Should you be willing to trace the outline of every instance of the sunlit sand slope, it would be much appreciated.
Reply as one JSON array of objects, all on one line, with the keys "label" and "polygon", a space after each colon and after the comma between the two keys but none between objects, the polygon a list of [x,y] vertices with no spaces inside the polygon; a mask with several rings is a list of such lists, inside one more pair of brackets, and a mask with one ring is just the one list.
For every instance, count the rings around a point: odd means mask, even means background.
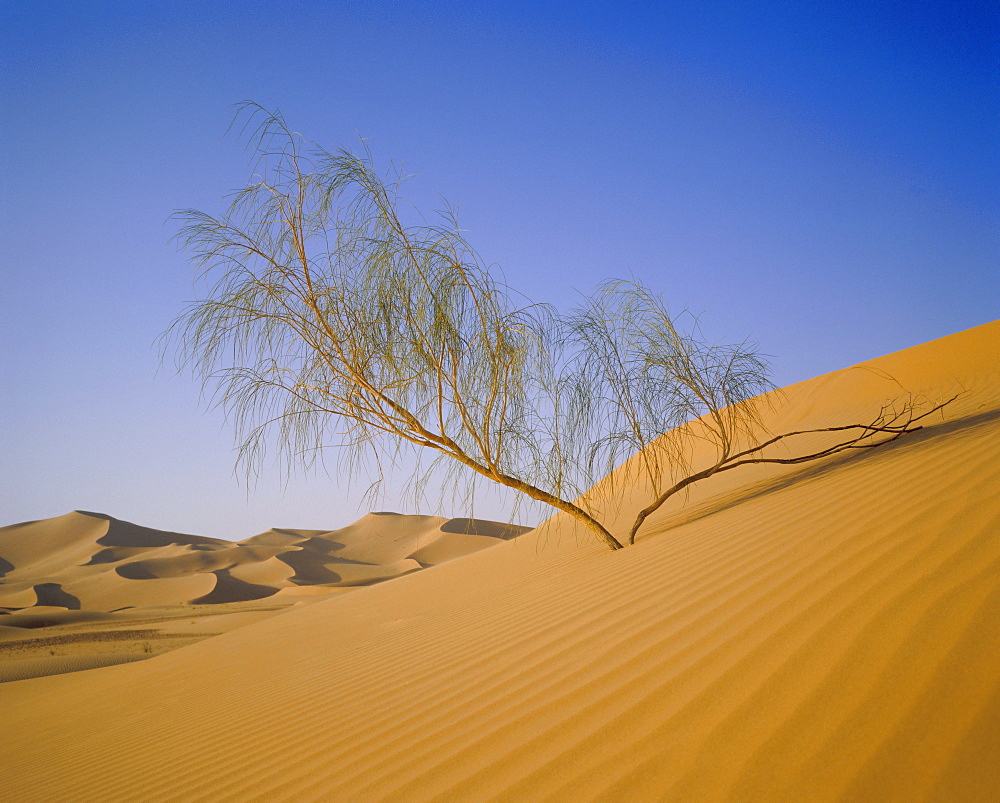
[{"label": "sunlit sand slope", "polygon": [[440,563],[519,535],[529,528],[475,520],[373,512],[345,528],[334,530],[271,530],[238,543],[141,527],[103,514],[77,511],[60,517],[0,527],[0,625],[15,622],[3,615],[41,607],[104,612],[143,607],[196,604],[222,604],[263,599],[276,595],[281,589],[313,586],[342,587],[371,584]]},{"label": "sunlit sand slope", "polygon": [[[140,663],[0,685],[4,732],[0,777],[9,800],[193,799],[458,800],[992,800],[1000,783],[1000,325],[993,324],[870,362],[913,392],[939,398],[963,387],[969,392],[923,430],[891,445],[796,468],[735,471],[699,486],[683,510],[672,506],[651,519],[635,547],[610,553],[565,522],[432,569],[324,601]],[[839,425],[883,403],[886,384],[869,371],[847,371],[794,386],[770,422],[774,428]]]},{"label": "sunlit sand slope", "polygon": [[426,568],[498,544],[523,533],[529,528],[478,520],[375,512],[344,528],[333,530],[271,530],[238,543],[141,527],[101,514],[77,511],[67,515],[0,528],[0,683],[146,659],[281,612],[294,605],[302,605]]}]

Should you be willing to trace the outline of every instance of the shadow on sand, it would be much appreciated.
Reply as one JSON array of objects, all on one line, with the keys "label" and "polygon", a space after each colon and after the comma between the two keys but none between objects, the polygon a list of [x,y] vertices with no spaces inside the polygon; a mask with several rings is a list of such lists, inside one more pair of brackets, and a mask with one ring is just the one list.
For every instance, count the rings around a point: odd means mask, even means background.
[{"label": "shadow on sand", "polygon": [[[772,480],[764,480],[725,495],[690,510],[680,509],[655,532],[661,532],[708,517],[716,513],[752,499],[761,498],[795,485],[812,481],[842,469],[847,466],[855,466],[865,461],[922,443],[929,442],[982,427],[995,426],[1000,420],[1000,409],[972,415],[952,421],[925,427],[878,448],[853,450],[792,470]],[[636,542],[643,540],[643,535],[641,530]],[[705,483],[712,483],[710,477]]]}]

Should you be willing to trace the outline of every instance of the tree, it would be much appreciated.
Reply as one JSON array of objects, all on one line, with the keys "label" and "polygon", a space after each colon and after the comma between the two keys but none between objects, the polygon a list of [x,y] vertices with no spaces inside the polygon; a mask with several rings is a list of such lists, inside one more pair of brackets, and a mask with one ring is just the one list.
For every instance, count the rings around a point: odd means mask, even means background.
[{"label": "tree", "polygon": [[[660,298],[636,282],[610,281],[564,320],[566,335],[577,347],[576,376],[580,377],[579,395],[591,402],[577,425],[588,424],[589,459],[593,475],[610,474],[619,462],[632,456],[650,489],[651,500],[635,517],[626,539],[632,545],[643,522],[674,495],[711,476],[750,464],[800,464],[851,450],[878,447],[922,428],[918,423],[954,400],[922,405],[909,396],[883,405],[868,422],[773,434],[766,431],[761,414],[773,401],[767,363],[749,343],[708,346],[695,325],[681,333]],[[822,433],[836,433],[821,449],[795,454],[776,450]],[[715,457],[697,469],[690,462],[690,446],[695,440],[709,443]]]},{"label": "tree", "polygon": [[[240,461],[252,469],[274,442],[288,463],[311,465],[323,449],[336,448],[348,470],[395,460],[411,449],[431,451],[445,468],[444,481],[462,489],[464,470],[574,516],[614,550],[625,544],[608,529],[587,490],[602,473],[636,451],[654,495],[626,538],[630,544],[645,518],[672,495],[702,478],[752,462],[803,462],[847,449],[875,446],[913,430],[920,417],[909,402],[893,417],[884,411],[867,424],[832,428],[851,435],[833,447],[794,459],[762,457],[763,449],[800,433],[789,433],[739,448],[759,430],[760,393],[769,388],[766,363],[748,346],[707,346],[695,331],[681,334],[657,297],[637,283],[610,282],[566,316],[522,298],[479,258],[447,209],[435,224],[405,221],[399,198],[400,174],[386,181],[375,171],[370,153],[306,148],[280,115],[248,102],[237,107],[259,171],[220,217],[185,209],[179,236],[207,285],[206,297],[191,304],[164,335],[175,344],[179,366],[193,370],[236,424]],[[696,419],[718,448],[718,461],[694,472],[686,461],[685,438],[692,434]],[[411,481],[419,487],[431,474],[415,473]]]}]

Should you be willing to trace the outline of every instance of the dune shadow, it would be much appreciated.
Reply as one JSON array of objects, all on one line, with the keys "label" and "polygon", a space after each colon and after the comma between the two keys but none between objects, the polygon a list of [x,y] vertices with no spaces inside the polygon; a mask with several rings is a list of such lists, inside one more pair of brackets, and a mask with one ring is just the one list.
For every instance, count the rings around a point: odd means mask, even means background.
[{"label": "dune shadow", "polygon": [[442,524],[440,528],[442,532],[449,533],[484,536],[507,540],[515,538],[534,528],[526,526],[483,521],[472,518],[454,518]]},{"label": "dune shadow", "polygon": [[301,541],[295,546],[325,555],[330,555],[331,552],[344,548],[345,544],[320,536],[314,536]]},{"label": "dune shadow", "polygon": [[142,547],[147,548],[169,546],[175,544],[188,545],[210,549],[216,546],[225,545],[223,541],[206,537],[158,530],[115,519],[106,515],[77,511],[83,514],[107,520],[109,524],[108,532],[97,540],[97,544],[107,547]]},{"label": "dune shadow", "polygon": [[191,601],[191,604],[217,604],[239,602],[261,599],[277,594],[278,588],[253,584],[231,576],[228,569],[221,569],[212,573],[216,576],[216,586],[210,593]]},{"label": "dune shadow", "polygon": [[293,569],[295,573],[289,580],[296,585],[320,585],[330,583],[337,583],[341,581],[341,576],[327,568],[322,560],[316,552],[304,550],[293,550],[276,556],[281,561]]},{"label": "dune shadow", "polygon": [[0,557],[0,578],[4,577],[6,574],[15,569],[15,566],[4,558]]},{"label": "dune shadow", "polygon": [[47,607],[61,607],[71,610],[80,610],[81,604],[79,599],[63,590],[60,583],[41,583],[33,587],[37,597],[36,605]]},{"label": "dune shadow", "polygon": [[[744,502],[764,497],[795,485],[816,480],[850,466],[862,465],[865,461],[925,442],[929,442],[964,431],[995,424],[1000,422],[1000,409],[967,416],[948,422],[927,426],[883,446],[849,451],[799,467],[771,480],[763,480],[710,501],[689,511],[679,510],[665,524],[668,529],[700,520]],[[640,534],[637,541],[644,537]]]},{"label": "dune shadow", "polygon": [[142,580],[161,579],[149,569],[141,562],[132,562],[123,564],[114,568],[115,573],[126,579],[133,580]]},{"label": "dune shadow", "polygon": [[93,554],[87,562],[82,566],[87,566],[113,563],[122,559],[127,553],[123,554],[120,548],[109,547],[104,548]]}]

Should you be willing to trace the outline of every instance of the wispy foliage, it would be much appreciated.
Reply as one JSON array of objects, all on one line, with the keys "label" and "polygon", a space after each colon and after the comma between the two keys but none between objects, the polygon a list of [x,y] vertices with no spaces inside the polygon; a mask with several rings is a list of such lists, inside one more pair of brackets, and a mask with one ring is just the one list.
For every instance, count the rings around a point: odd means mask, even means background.
[{"label": "wispy foliage", "polygon": [[227,213],[217,217],[195,210],[182,211],[180,237],[210,285],[205,299],[194,303],[173,326],[180,362],[202,377],[241,433],[240,459],[248,466],[257,465],[269,443],[280,445],[284,459],[310,464],[323,449],[338,446],[344,467],[368,466],[396,458],[405,447],[426,447],[487,478],[569,511],[577,489],[565,467],[555,343],[556,321],[547,307],[525,303],[483,264],[462,235],[453,216],[445,212],[436,224],[406,224],[399,210],[399,176],[386,182],[374,171],[370,155],[313,148],[307,152],[280,115],[248,103],[241,108],[258,158],[259,176],[233,198]]},{"label": "wispy foliage", "polygon": [[[256,175],[219,216],[189,209],[178,213],[180,242],[190,251],[208,290],[177,319],[169,331],[180,365],[192,369],[231,418],[238,432],[240,461],[252,472],[273,444],[286,464],[311,466],[326,449],[336,449],[342,471],[380,473],[410,451],[429,450],[439,458],[432,470],[413,473],[412,490],[419,494],[433,476],[463,496],[470,472],[575,516],[612,549],[624,544],[604,526],[593,501],[580,496],[598,479],[635,453],[655,498],[631,530],[630,541],[646,515],[691,481],[690,438],[708,438],[720,459],[713,472],[755,460],[742,444],[760,433],[758,395],[769,388],[766,363],[750,346],[707,345],[694,326],[681,332],[659,298],[636,282],[607,282],[566,316],[526,300],[481,261],[448,209],[433,223],[404,221],[399,194],[402,175],[379,176],[369,154],[306,146],[279,114],[245,102],[236,115],[255,158]],[[899,419],[866,429],[866,435],[895,432]]]},{"label": "wispy foliage", "polygon": [[[708,438],[723,456],[730,453],[739,438],[761,428],[758,396],[772,389],[765,359],[748,344],[712,345],[706,343],[693,319],[686,331],[680,330],[661,299],[636,281],[608,281],[564,318],[563,334],[575,352],[574,372],[585,411],[579,423],[587,428],[588,466],[593,475],[602,476],[635,454],[653,490],[688,470],[692,438]],[[687,425],[702,418],[696,430]]]}]

